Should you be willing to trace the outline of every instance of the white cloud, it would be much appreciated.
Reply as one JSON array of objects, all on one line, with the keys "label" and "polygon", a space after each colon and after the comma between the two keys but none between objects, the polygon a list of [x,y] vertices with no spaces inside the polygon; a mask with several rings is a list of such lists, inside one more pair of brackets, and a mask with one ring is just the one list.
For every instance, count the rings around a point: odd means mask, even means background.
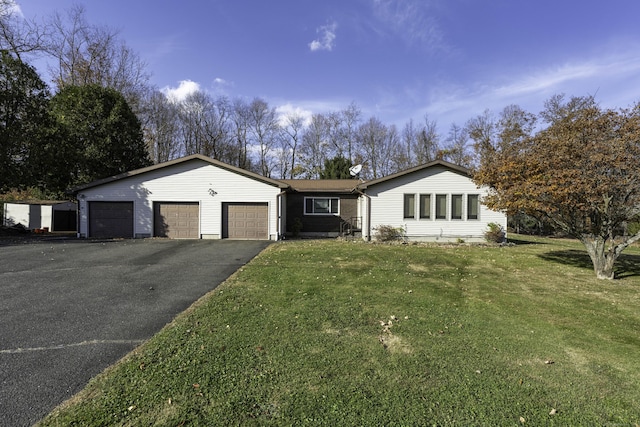
[{"label": "white cloud", "polygon": [[319,27],[316,32],[321,36],[317,39],[312,41],[309,45],[310,50],[313,51],[324,50],[331,51],[335,44],[337,25],[335,21],[329,24]]},{"label": "white cloud", "polygon": [[0,5],[0,16],[7,16],[16,15],[24,19],[24,16],[20,6],[13,0],[9,0],[4,2]]},{"label": "white cloud", "polygon": [[436,3],[423,0],[372,0],[374,17],[383,25],[382,33],[390,32],[399,36],[408,44],[417,45],[427,50],[434,51],[450,50],[444,41],[444,34],[435,14],[435,7]]},{"label": "white cloud", "polygon": [[276,112],[278,116],[280,125],[285,127],[287,124],[287,116],[296,115],[302,117],[303,119],[304,126],[306,126],[311,122],[311,118],[314,113],[311,110],[303,108],[299,106],[295,106],[291,103],[287,103],[276,107]]},{"label": "white cloud", "polygon": [[183,101],[191,94],[200,91],[200,84],[196,82],[189,80],[181,80],[177,88],[173,88],[168,86],[162,89],[162,91],[167,97],[170,101],[178,103]]}]

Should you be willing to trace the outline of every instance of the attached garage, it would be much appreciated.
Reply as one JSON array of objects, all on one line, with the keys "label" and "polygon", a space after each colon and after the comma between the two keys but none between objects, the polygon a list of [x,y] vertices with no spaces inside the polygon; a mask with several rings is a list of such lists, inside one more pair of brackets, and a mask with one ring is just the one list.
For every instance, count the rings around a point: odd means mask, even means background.
[{"label": "attached garage", "polygon": [[277,240],[281,237],[286,214],[282,209],[285,205],[287,184],[246,170],[229,165],[208,157],[197,154],[117,175],[82,185],[73,189],[79,203],[78,218],[78,237],[119,237],[134,238],[163,237],[177,239],[262,239]]},{"label": "attached garage", "polygon": [[89,237],[100,238],[132,238],[134,235],[134,202],[116,202],[92,201],[88,203],[89,209]]},{"label": "attached garage", "polygon": [[268,203],[223,203],[223,238],[236,239],[269,239],[268,226]]},{"label": "attached garage", "polygon": [[164,237],[176,239],[197,239],[200,237],[199,228],[200,223],[199,218],[199,202],[154,202],[154,236],[159,237]]}]

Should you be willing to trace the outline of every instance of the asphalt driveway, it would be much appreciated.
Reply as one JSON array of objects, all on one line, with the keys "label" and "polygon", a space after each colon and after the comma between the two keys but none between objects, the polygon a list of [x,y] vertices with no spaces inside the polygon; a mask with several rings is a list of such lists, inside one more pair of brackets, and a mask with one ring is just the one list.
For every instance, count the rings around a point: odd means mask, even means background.
[{"label": "asphalt driveway", "polygon": [[147,239],[112,241],[55,240],[25,243],[8,243],[0,240],[0,426],[32,425],[56,406],[83,388],[90,379],[149,338],[200,297],[210,291],[269,244],[264,241],[166,240]]}]

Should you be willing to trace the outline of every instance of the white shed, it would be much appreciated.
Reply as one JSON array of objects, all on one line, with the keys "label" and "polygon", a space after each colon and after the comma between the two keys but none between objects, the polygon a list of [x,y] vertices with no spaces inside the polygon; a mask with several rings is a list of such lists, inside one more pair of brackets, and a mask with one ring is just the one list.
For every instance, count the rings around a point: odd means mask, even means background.
[{"label": "white shed", "polygon": [[407,239],[419,241],[456,241],[460,239],[467,241],[483,241],[489,223],[496,223],[506,230],[507,220],[505,213],[493,211],[482,204],[482,200],[487,194],[487,189],[476,186],[467,169],[441,160],[438,160],[382,178],[362,183],[358,187],[363,193],[360,200],[363,217],[363,238],[370,239],[375,235],[375,228],[386,225],[404,229]]},{"label": "white shed", "polygon": [[285,184],[201,155],[193,155],[115,176],[77,187],[73,190],[79,201],[79,220],[78,233],[80,237],[114,237],[131,238],[154,237],[219,239],[224,238],[277,240],[283,232],[284,213],[282,208]]},{"label": "white shed", "polygon": [[26,201],[24,202],[8,202],[4,204],[3,219],[3,225],[8,227],[21,224],[28,229],[32,230],[37,229],[47,229],[50,231],[76,231],[76,224],[77,206],[74,202],[56,201]]}]

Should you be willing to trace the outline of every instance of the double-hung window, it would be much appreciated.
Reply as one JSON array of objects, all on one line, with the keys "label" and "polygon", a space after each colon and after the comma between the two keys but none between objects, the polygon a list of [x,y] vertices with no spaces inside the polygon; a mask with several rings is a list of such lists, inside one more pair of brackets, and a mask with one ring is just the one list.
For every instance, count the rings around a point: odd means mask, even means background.
[{"label": "double-hung window", "polygon": [[447,219],[447,195],[445,194],[438,194],[437,193],[435,202],[436,202],[435,210],[436,210],[435,214],[435,218],[438,219]]},{"label": "double-hung window", "polygon": [[404,218],[407,219],[415,219],[415,194],[404,194]]},{"label": "double-hung window", "polygon": [[430,219],[431,217],[431,195],[429,194],[420,194],[420,201],[419,208],[420,210],[419,215],[421,219]]},{"label": "double-hung window", "polygon": [[304,211],[305,215],[337,215],[339,212],[339,198],[319,197],[305,197],[305,209]]},{"label": "double-hung window", "polygon": [[475,220],[479,219],[479,195],[467,195],[467,219],[471,220]]},{"label": "double-hung window", "polygon": [[458,194],[459,195],[451,195],[451,220],[461,220],[463,215],[463,196]]}]

